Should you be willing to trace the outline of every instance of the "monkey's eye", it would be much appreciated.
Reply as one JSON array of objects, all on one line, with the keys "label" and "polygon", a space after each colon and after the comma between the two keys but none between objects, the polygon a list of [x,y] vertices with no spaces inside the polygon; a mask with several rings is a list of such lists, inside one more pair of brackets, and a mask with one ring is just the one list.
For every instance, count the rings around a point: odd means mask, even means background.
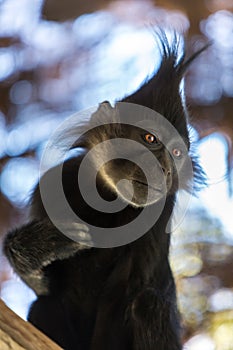
[{"label": "monkey's eye", "polygon": [[175,147],[172,151],[172,154],[177,158],[181,157],[182,153],[182,151],[180,149],[176,148]]},{"label": "monkey's eye", "polygon": [[150,133],[147,133],[143,135],[143,138],[145,142],[151,145],[152,144],[158,144],[159,142],[159,141],[156,136]]}]

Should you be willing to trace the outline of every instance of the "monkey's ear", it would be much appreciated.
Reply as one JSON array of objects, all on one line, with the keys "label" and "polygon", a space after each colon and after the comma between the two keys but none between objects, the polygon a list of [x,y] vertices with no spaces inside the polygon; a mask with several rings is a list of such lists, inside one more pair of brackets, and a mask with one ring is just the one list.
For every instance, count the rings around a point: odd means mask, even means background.
[{"label": "monkey's ear", "polygon": [[108,124],[113,123],[120,122],[117,111],[114,107],[111,106],[110,102],[106,101],[100,103],[98,109],[92,115],[90,121],[90,125],[93,127],[104,124]]}]

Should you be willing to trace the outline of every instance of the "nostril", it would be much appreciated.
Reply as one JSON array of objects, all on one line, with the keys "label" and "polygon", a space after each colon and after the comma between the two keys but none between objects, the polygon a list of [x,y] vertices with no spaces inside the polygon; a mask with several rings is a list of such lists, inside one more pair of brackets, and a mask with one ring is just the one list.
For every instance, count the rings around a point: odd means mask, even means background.
[{"label": "nostril", "polygon": [[166,169],[163,167],[162,168],[163,173],[167,176],[171,176],[171,171]]}]

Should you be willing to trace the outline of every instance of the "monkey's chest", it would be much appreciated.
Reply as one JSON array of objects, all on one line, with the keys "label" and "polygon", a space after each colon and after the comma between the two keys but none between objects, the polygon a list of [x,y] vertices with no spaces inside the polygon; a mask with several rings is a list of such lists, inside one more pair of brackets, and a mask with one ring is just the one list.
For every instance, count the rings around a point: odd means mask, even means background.
[{"label": "monkey's chest", "polygon": [[[115,262],[118,252],[104,249],[91,249],[85,254],[78,254],[71,259],[65,260],[61,262],[57,262],[50,267],[50,275],[54,278],[56,270],[56,276],[52,284],[53,293],[61,299],[64,310],[64,314],[69,318],[68,322],[73,325],[74,330],[78,330],[79,336],[81,335],[85,338],[84,342],[91,339],[97,323],[102,322],[104,329],[108,329],[109,318],[118,320],[118,324],[123,324],[126,300],[125,293],[126,293],[127,283],[122,284],[122,275],[114,272],[118,265]],[[99,321],[100,313],[102,318],[103,312],[106,316],[103,320]]]},{"label": "monkey's chest", "polygon": [[[67,299],[72,298],[72,303],[75,303],[79,307],[85,309],[89,309],[88,305],[95,305],[109,282],[109,278],[117,265],[116,261],[119,254],[119,249],[97,249],[93,248],[82,252],[71,258],[61,261],[57,261],[49,266],[46,272],[50,281],[50,289],[53,294],[62,294]],[[119,282],[115,281],[116,285]]]}]

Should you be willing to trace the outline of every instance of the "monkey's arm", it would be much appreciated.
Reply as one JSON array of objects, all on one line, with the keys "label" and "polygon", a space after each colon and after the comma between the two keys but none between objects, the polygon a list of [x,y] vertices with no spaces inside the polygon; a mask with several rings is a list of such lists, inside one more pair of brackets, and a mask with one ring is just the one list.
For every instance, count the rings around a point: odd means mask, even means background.
[{"label": "monkey's arm", "polygon": [[[48,294],[48,283],[45,276],[44,268],[56,260],[62,260],[68,258],[73,255],[79,250],[88,248],[85,244],[81,244],[71,240],[60,232],[49,220],[46,219],[41,221],[33,221],[8,233],[4,242],[4,252],[16,272],[25,282],[31,288],[39,295]],[[85,226],[81,224],[76,226],[77,232],[85,231]]]},{"label": "monkey's arm", "polygon": [[165,350],[181,350],[182,348],[180,341],[178,312],[176,308],[175,295],[175,288],[170,284],[168,293],[161,293],[161,291],[153,287],[146,288],[140,293],[137,296],[134,300],[132,306],[132,322],[134,338],[134,350],[152,350],[156,349]]}]

